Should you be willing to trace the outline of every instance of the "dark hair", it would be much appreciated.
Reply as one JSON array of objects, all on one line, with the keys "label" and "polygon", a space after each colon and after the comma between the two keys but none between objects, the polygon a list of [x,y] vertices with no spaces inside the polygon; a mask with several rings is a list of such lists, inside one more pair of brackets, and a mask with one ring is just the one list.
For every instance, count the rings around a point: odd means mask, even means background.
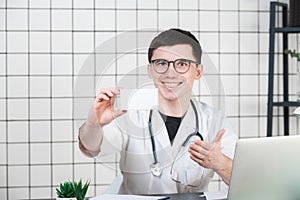
[{"label": "dark hair", "polygon": [[191,32],[176,28],[173,28],[162,32],[153,39],[149,47],[148,52],[148,60],[150,64],[152,56],[154,50],[162,46],[171,46],[179,44],[187,44],[191,45],[193,52],[193,54],[196,59],[197,63],[201,63],[202,50],[199,42],[196,38]]}]

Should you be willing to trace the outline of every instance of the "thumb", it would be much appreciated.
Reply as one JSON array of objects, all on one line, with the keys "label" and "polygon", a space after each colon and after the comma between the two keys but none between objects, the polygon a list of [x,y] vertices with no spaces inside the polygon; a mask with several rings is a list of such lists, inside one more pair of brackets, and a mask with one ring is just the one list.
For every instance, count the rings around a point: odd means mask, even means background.
[{"label": "thumb", "polygon": [[114,118],[116,118],[126,113],[126,110],[117,110],[115,111],[114,112],[114,116],[113,114]]},{"label": "thumb", "polygon": [[225,129],[221,129],[218,133],[216,137],[213,142],[213,143],[217,143],[221,141],[222,138],[225,133]]}]

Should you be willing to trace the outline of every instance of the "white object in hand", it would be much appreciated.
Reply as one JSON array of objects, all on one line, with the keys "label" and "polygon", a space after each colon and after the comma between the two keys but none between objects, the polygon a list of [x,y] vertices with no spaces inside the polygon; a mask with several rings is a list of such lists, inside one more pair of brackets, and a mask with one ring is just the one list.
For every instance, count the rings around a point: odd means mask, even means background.
[{"label": "white object in hand", "polygon": [[118,96],[116,100],[117,105],[115,105],[117,109],[126,110],[149,110],[153,108],[154,106],[158,105],[158,90],[156,89],[122,89],[121,88],[119,98]]}]

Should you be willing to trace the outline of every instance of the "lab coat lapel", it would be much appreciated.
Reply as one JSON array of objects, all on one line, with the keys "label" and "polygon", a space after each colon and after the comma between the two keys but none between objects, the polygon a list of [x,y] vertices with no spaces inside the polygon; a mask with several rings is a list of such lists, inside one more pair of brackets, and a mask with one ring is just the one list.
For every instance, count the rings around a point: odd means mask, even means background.
[{"label": "lab coat lapel", "polygon": [[159,138],[159,143],[163,145],[161,146],[165,146],[169,143],[170,143],[168,139],[168,135],[164,120],[163,119],[160,114],[157,108],[155,108],[154,110],[153,108],[152,119],[152,123],[153,135],[157,138]]}]

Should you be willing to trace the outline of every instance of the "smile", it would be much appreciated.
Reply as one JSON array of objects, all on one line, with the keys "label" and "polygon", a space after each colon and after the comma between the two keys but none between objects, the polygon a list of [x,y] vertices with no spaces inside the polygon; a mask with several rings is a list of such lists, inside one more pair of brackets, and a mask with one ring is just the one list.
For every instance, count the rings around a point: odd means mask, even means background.
[{"label": "smile", "polygon": [[172,89],[180,85],[182,82],[162,82],[162,84],[166,87],[170,89]]}]

